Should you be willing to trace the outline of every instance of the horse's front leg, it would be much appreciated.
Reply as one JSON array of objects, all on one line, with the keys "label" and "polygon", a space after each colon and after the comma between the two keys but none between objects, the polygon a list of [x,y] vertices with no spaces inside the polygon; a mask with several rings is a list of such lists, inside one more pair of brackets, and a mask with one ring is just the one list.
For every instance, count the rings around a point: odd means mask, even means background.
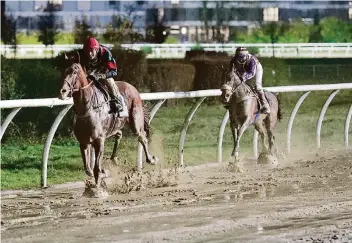
[{"label": "horse's front leg", "polygon": [[250,124],[250,117],[248,116],[246,116],[243,123],[239,129],[238,131],[237,138],[235,145],[235,148],[233,152],[232,151],[232,156],[235,156],[236,160],[238,158],[239,154],[240,144],[240,140],[243,134],[249,126]]},{"label": "horse's front leg", "polygon": [[238,136],[238,130],[237,125],[234,120],[231,119],[230,122],[230,126],[233,137],[234,146],[233,149],[231,156],[234,156],[235,152],[236,145]]},{"label": "horse's front leg", "polygon": [[103,173],[102,172],[102,163],[104,148],[105,138],[101,137],[99,137],[93,141],[93,145],[95,149],[95,160],[94,171],[93,169],[96,185],[97,189],[98,188],[100,187]]},{"label": "horse's front leg", "polygon": [[84,169],[86,174],[91,177],[94,175],[91,167],[90,164],[90,145],[89,145],[86,143],[81,143],[80,146],[81,155],[83,160]]}]

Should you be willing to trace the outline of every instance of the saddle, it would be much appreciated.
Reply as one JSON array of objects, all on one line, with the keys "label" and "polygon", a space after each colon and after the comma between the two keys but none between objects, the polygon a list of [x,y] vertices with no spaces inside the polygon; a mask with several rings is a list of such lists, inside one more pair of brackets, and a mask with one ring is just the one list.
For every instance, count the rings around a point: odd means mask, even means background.
[{"label": "saddle", "polygon": [[[94,83],[93,89],[97,90],[95,91],[99,91],[103,94],[104,100],[104,101],[109,103],[110,107],[110,112],[108,113],[117,113],[119,110],[118,105],[121,101],[120,102],[116,96],[116,98],[114,97],[113,99],[113,96],[107,87],[102,83],[98,81],[93,81]],[[126,102],[125,98],[123,96],[119,96],[125,101]]]},{"label": "saddle", "polygon": [[111,99],[111,95],[109,91],[108,92],[108,88],[105,85],[98,81],[93,81],[94,83],[94,87],[98,90],[103,94],[105,102],[106,101],[110,101]]}]

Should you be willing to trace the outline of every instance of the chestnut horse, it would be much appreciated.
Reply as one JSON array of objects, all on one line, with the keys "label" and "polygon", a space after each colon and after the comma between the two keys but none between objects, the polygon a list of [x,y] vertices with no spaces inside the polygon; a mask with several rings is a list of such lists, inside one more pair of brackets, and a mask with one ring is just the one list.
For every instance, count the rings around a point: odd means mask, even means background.
[{"label": "chestnut horse", "polygon": [[[120,81],[116,82],[119,89],[126,102],[130,116],[125,118],[119,118],[115,113],[109,114],[110,107],[109,102],[102,91],[98,89],[96,83],[87,79],[87,74],[79,62],[73,62],[65,71],[63,75],[63,84],[58,97],[63,100],[73,97],[75,117],[74,128],[74,133],[79,143],[85,171],[88,176],[94,176],[96,187],[100,187],[104,171],[102,167],[102,160],[103,156],[105,139],[116,134],[118,142],[122,136],[121,130],[125,124],[128,123],[142,145],[146,156],[146,162],[155,165],[158,159],[150,153],[148,146],[148,141],[147,137],[149,133],[148,117],[143,108],[143,102],[137,89],[130,84]],[[95,159],[94,164],[90,162],[90,146],[93,146],[95,153]]]}]

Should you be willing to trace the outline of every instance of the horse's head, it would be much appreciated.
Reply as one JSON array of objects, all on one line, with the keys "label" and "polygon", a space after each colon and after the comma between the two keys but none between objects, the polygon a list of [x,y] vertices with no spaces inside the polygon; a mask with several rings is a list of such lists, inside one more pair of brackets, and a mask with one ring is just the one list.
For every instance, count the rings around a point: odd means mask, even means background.
[{"label": "horse's head", "polygon": [[80,63],[80,57],[81,55],[79,50],[75,51],[64,52],[57,56],[56,61],[56,67],[55,67],[61,74],[63,76],[67,68],[71,66],[74,63]]},{"label": "horse's head", "polygon": [[231,86],[227,84],[225,84],[221,86],[221,92],[222,90],[221,98],[221,102],[226,104],[227,102],[228,104],[233,93],[233,90]]},{"label": "horse's head", "polygon": [[221,86],[221,90],[222,92],[221,97],[221,101],[226,104],[227,103],[229,103],[230,99],[236,88],[241,82],[240,78],[239,77],[234,68],[231,68],[231,69],[224,72],[225,75],[222,77],[225,77],[225,80],[224,85]]},{"label": "horse's head", "polygon": [[226,76],[230,83],[231,82],[235,88],[236,87],[242,82],[240,76],[235,68],[234,63],[232,67],[227,73],[227,76]]},{"label": "horse's head", "polygon": [[64,100],[69,98],[72,97],[73,93],[79,91],[82,86],[87,82],[85,73],[82,67],[79,63],[73,63],[72,65],[67,68],[66,69],[63,75],[63,84],[61,90],[60,88],[60,93],[58,98]]}]

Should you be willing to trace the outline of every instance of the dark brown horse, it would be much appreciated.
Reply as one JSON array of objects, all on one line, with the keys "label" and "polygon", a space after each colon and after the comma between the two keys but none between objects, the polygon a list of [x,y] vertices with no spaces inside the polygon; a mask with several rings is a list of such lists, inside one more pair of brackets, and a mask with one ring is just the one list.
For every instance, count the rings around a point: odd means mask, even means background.
[{"label": "dark brown horse", "polygon": [[233,68],[230,71],[226,72],[225,79],[225,84],[221,87],[222,93],[221,98],[223,103],[229,108],[230,124],[234,140],[234,147],[231,156],[235,156],[237,161],[239,155],[240,141],[243,134],[249,126],[253,124],[258,132],[261,136],[262,146],[264,153],[268,151],[265,140],[268,134],[269,143],[269,154],[273,155],[275,147],[274,148],[275,142],[274,129],[277,123],[281,118],[281,110],[279,101],[275,94],[265,91],[265,94],[271,109],[271,114],[262,114],[260,111],[260,107],[256,93],[244,82],[240,79]]},{"label": "dark brown horse", "polygon": [[[104,94],[101,90],[97,88],[95,82],[88,80],[86,72],[78,62],[73,62],[65,71],[63,77],[63,84],[59,94],[59,98],[64,100],[73,97],[75,117],[74,128],[74,133],[79,143],[85,171],[88,176],[95,176],[96,187],[100,187],[102,177],[104,172],[101,164],[104,150],[105,139],[116,134],[119,142],[122,135],[121,129],[127,122],[133,131],[138,137],[139,142],[143,145],[147,163],[154,164],[157,162],[157,158],[150,153],[148,146],[148,141],[147,137],[149,130],[148,118],[143,109],[143,102],[136,88],[128,83],[119,81],[117,83],[119,90],[124,98],[128,107],[129,113],[129,118],[120,118],[115,114],[109,114],[109,103]],[[90,146],[93,146],[95,153],[95,159],[94,164],[90,164]]]}]

